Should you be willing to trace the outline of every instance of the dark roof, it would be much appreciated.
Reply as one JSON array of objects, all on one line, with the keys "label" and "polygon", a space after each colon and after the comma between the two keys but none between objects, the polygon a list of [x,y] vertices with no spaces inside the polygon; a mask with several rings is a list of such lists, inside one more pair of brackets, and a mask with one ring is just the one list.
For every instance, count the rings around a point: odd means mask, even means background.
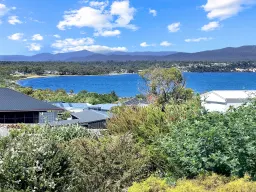
[{"label": "dark roof", "polygon": [[83,112],[73,113],[71,115],[76,118],[79,119],[80,124],[81,123],[88,123],[92,122],[103,121],[108,119],[113,115],[110,113],[105,113],[100,111],[90,110],[84,110]]},{"label": "dark roof", "polygon": [[57,107],[45,102],[38,100],[26,95],[8,88],[0,88],[0,112],[23,112],[28,111],[26,112],[35,111],[41,112],[48,111],[62,111],[63,109]]},{"label": "dark roof", "polygon": [[132,106],[131,105],[133,106],[140,105],[147,105],[150,103],[146,100],[148,99],[144,99],[134,98],[128,101],[124,102],[124,105]]}]

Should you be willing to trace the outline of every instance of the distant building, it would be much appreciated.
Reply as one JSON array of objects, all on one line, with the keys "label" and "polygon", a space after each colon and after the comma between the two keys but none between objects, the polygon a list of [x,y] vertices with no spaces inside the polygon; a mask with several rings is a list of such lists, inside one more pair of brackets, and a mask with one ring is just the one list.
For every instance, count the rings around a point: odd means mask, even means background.
[{"label": "distant building", "polygon": [[0,88],[0,124],[15,124],[19,123],[34,124],[47,122],[51,122],[56,120],[59,111],[63,111],[63,109],[33,98],[13,90],[6,88]]},{"label": "distant building", "polygon": [[55,102],[51,102],[52,105],[56,106],[71,112],[82,112],[87,109],[91,110],[102,111],[109,111],[114,107],[121,106],[121,104],[104,104],[92,105],[88,103],[71,103]]},{"label": "distant building", "polygon": [[112,116],[112,114],[107,112],[92,110],[84,110],[84,111],[76,113],[72,113],[71,116],[72,116],[72,120],[57,121],[49,123],[50,126],[59,126],[68,125],[77,124],[81,126],[85,127],[88,129],[105,129],[107,120],[111,118]]},{"label": "distant building", "polygon": [[202,105],[207,111],[212,112],[216,111],[219,112],[225,112],[231,107],[238,107],[250,101],[251,99],[256,98],[256,90],[251,91],[241,90],[233,91],[226,90],[222,91],[213,91],[205,93],[201,95],[201,99]]},{"label": "distant building", "polygon": [[71,112],[80,112],[85,111],[83,110],[90,108],[88,107],[92,106],[91,104],[87,103],[72,103],[56,102],[51,102],[50,104],[54,105],[55,106]]},{"label": "distant building", "polygon": [[104,112],[110,111],[112,108],[117,107],[122,105],[120,104],[99,104],[97,105],[93,105],[88,107],[89,110],[104,111],[102,112],[106,111]]}]

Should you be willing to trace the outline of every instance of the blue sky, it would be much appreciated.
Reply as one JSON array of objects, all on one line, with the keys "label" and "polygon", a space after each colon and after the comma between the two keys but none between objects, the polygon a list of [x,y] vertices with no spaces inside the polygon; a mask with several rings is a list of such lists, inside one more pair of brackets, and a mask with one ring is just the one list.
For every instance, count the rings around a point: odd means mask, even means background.
[{"label": "blue sky", "polygon": [[55,53],[77,51],[85,49],[91,51],[100,53],[116,51],[171,51],[194,52],[214,49],[232,46],[233,47],[256,44],[256,0],[110,0],[106,1],[102,0],[0,0],[0,55],[20,54],[29,55],[48,52]]}]

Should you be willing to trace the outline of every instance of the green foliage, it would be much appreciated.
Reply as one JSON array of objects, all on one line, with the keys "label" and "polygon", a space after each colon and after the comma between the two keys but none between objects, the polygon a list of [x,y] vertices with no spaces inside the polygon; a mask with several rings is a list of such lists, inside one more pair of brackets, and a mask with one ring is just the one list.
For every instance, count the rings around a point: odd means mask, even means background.
[{"label": "green foliage", "polygon": [[256,179],[256,134],[255,130],[256,124],[256,103],[230,111],[225,114],[217,113],[207,113],[194,118],[189,118],[178,123],[170,125],[170,133],[161,139],[156,147],[155,151],[161,151],[166,161],[166,172],[172,177],[178,178],[183,177],[193,177],[203,172],[210,171],[228,176],[232,175],[233,176],[243,177],[246,172],[254,179]]},{"label": "green foliage", "polygon": [[171,101],[177,102],[181,102],[186,101],[192,99],[194,94],[192,89],[185,89],[185,83],[182,72],[177,68],[173,67],[169,68],[162,68],[158,67],[156,68],[148,69],[141,72],[140,74],[148,88],[148,93],[149,95],[153,95],[156,99],[158,104],[162,105],[162,110],[165,110],[165,105]]},{"label": "green foliage", "polygon": [[1,138],[0,143],[0,189],[8,189],[24,191],[67,191],[72,183],[72,179],[71,158],[72,154],[68,153],[65,149],[66,142],[67,142],[74,138],[83,137],[88,135],[85,131],[78,127],[62,127],[51,129],[47,127],[42,128],[38,127],[25,127],[20,131],[13,131],[9,137]]},{"label": "green foliage", "polygon": [[128,192],[163,192],[167,191],[170,187],[166,182],[165,180],[151,176],[152,177],[150,177],[144,181],[140,183],[134,182],[132,186],[128,189]]},{"label": "green foliage", "polygon": [[134,183],[128,190],[128,192],[256,192],[256,182],[252,182],[247,176],[243,178],[239,179],[234,179],[216,175],[215,174],[208,176],[202,176],[192,180],[179,180],[176,184],[172,186],[167,184],[165,180],[155,177],[151,177],[144,181],[139,183]]},{"label": "green foliage", "polygon": [[113,112],[115,113],[114,117],[109,120],[107,124],[107,127],[109,131],[113,134],[123,134],[129,132],[133,133],[135,136],[137,141],[145,142],[148,143],[152,143],[153,140],[154,142],[154,138],[162,133],[166,132],[165,128],[166,122],[166,114],[162,111],[160,107],[155,106],[151,105],[153,106],[145,107],[135,107],[137,108],[131,107],[122,107],[116,108]]},{"label": "green foliage", "polygon": [[53,91],[49,89],[41,90],[43,89],[35,90],[31,89],[33,88],[27,88],[19,87],[18,90],[19,91],[25,94],[40,100],[48,101],[53,102],[63,102],[82,103],[98,104],[107,103],[113,103],[117,101],[118,101],[118,97],[115,92],[110,92],[112,93],[108,94],[89,93],[86,91],[82,91],[77,94],[68,94],[65,90],[61,89],[54,91]]},{"label": "green foliage", "polygon": [[77,176],[73,190],[74,191],[111,191],[120,191],[131,185],[135,181],[146,178],[151,173],[151,168],[147,151],[133,141],[132,135],[127,134],[122,136],[107,136],[97,139],[80,139],[74,140],[70,146],[70,149],[74,155],[73,164]]}]

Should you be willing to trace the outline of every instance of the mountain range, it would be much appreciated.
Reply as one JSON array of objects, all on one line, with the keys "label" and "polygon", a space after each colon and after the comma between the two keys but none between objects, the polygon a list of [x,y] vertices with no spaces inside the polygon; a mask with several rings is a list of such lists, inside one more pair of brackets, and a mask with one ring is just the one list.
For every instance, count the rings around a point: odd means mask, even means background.
[{"label": "mountain range", "polygon": [[115,52],[104,54],[100,54],[91,52],[86,50],[74,52],[53,54],[49,53],[43,53],[31,56],[17,55],[0,55],[0,61],[77,61],[81,62],[92,61],[237,61],[256,60],[256,45],[249,45],[251,46],[233,47],[229,47],[221,49],[205,51],[192,53],[178,52],[171,51],[159,52]]}]

